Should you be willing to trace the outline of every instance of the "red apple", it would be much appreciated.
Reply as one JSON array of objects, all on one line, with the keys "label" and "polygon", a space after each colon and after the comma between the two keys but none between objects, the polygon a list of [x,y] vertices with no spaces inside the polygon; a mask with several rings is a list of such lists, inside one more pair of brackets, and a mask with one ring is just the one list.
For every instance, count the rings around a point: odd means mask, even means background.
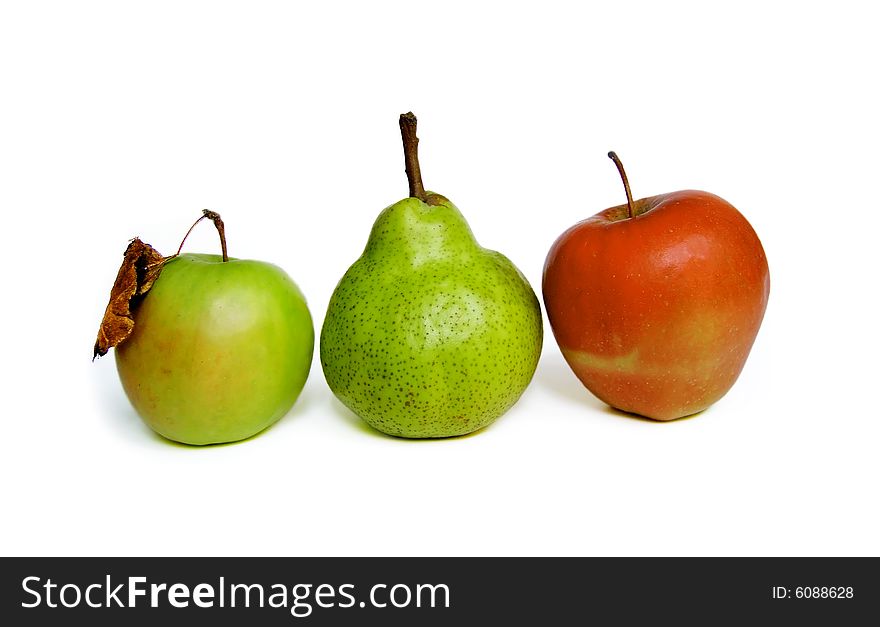
[{"label": "red apple", "polygon": [[730,203],[710,193],[690,190],[668,193],[633,201],[622,165],[614,153],[608,153],[618,166],[627,195],[627,203],[605,210],[571,227],[558,238],[548,253],[543,274],[543,296],[550,324],[564,357],[578,378],[595,396],[615,408],[659,420],[671,420],[699,412],[720,399],[734,384],[744,365],[762,322],[769,295],[769,270],[762,244],[748,221]]}]

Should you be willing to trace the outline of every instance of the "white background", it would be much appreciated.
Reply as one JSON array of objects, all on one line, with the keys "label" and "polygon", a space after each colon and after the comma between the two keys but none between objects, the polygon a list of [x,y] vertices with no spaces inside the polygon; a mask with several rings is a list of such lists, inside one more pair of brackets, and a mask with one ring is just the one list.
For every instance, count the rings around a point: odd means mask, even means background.
[{"label": "white background", "polygon": [[[3,3],[0,13],[0,245],[3,298],[2,489],[1,554],[200,555],[879,555],[877,326],[878,170],[877,20],[868,3],[740,2],[724,11],[706,3],[445,2],[428,5],[412,2],[58,2]],[[306,388],[292,412],[260,437],[236,445],[193,448],[169,444],[142,425],[121,391],[112,356],[91,363],[92,345],[125,244],[135,234],[169,254],[203,206],[224,215],[232,256],[269,260],[285,268],[304,290],[319,330],[330,294],[346,268],[359,256],[377,213],[407,194],[396,116],[411,109],[419,116],[423,173],[427,187],[449,196],[465,214],[481,243],[509,255],[537,290],[547,249],[566,227],[624,199],[608,149],[621,154],[637,198],[688,187],[710,190],[738,206],[762,238],[771,266],[772,289],[764,324],[738,384],[715,406],[695,418],[662,425],[614,413],[588,394],[566,367],[547,325],[542,359],[530,388],[511,411],[482,433],[456,440],[411,442],[385,437],[367,428],[331,396],[316,358]],[[216,252],[216,234],[206,225],[193,235],[186,250]]]}]

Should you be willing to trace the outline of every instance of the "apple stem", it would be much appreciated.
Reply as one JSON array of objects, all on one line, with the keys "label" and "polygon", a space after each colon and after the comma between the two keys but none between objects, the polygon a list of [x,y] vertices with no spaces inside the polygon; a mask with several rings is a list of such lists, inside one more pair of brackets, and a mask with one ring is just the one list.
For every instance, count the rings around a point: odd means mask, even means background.
[{"label": "apple stem", "polygon": [[634,212],[633,201],[631,191],[625,171],[622,162],[614,151],[609,151],[608,156],[615,164],[618,170],[624,186],[627,200],[628,214],[628,218],[634,218]]},{"label": "apple stem", "polygon": [[416,134],[417,126],[417,117],[411,112],[400,114],[399,123],[403,142],[405,161],[405,168],[409,185],[409,196],[425,201],[427,197],[422,181],[418,156],[418,138]]},{"label": "apple stem", "polygon": [[214,224],[220,238],[222,255],[222,262],[228,262],[227,245],[225,235],[225,226],[219,214],[213,211],[206,209],[202,210],[203,215],[196,220],[191,226],[183,238],[176,253],[164,259],[164,262],[179,256],[186,240],[197,224],[206,218],[210,219]]}]

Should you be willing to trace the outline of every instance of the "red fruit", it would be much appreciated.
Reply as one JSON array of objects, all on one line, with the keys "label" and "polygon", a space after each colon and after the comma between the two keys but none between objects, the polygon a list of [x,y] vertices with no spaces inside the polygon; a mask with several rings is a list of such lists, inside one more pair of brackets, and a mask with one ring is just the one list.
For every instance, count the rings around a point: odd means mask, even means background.
[{"label": "red fruit", "polygon": [[543,278],[543,295],[549,321],[565,359],[583,384],[597,397],[616,408],[659,420],[670,420],[699,412],[721,398],[732,386],[742,370],[763,319],[769,295],[769,270],[762,244],[748,221],[728,202],[710,193],[690,190],[674,192],[632,201],[623,168],[611,152],[622,174],[629,202],[609,208],[571,227],[555,241],[546,259]]}]

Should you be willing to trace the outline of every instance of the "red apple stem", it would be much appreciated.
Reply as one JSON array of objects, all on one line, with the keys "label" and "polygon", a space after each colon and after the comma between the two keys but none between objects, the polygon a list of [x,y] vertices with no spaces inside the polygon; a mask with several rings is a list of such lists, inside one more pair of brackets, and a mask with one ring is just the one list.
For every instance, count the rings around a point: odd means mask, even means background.
[{"label": "red apple stem", "polygon": [[404,148],[405,166],[409,187],[409,196],[426,202],[427,198],[421,176],[418,154],[417,118],[411,111],[400,115],[399,122]]},{"label": "red apple stem", "polygon": [[634,209],[631,191],[623,165],[619,157],[614,151],[610,151],[607,156],[615,163],[623,183],[627,200],[628,218],[633,218],[634,214]]},{"label": "red apple stem", "polygon": [[176,253],[164,259],[166,261],[179,256],[186,240],[195,227],[203,220],[207,218],[213,222],[215,227],[218,232],[220,239],[223,262],[228,262],[227,245],[225,235],[225,226],[219,214],[213,211],[206,209],[202,210],[203,215],[195,221],[184,236]]}]

